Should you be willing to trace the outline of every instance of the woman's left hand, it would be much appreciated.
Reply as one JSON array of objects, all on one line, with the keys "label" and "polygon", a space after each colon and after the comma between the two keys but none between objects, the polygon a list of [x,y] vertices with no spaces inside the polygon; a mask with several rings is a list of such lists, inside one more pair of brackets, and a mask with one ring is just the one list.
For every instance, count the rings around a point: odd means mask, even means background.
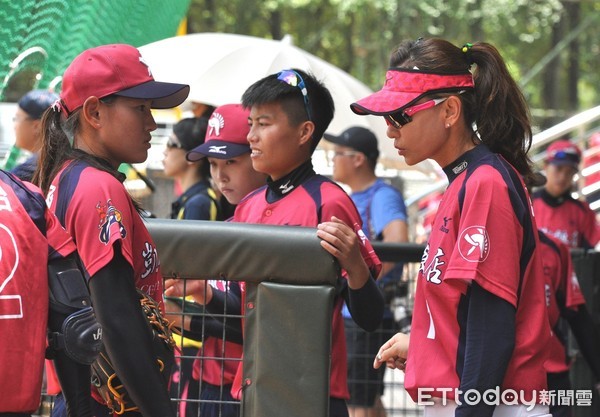
[{"label": "woman's left hand", "polygon": [[372,366],[377,369],[384,363],[385,363],[388,368],[393,369],[405,370],[410,336],[399,332],[381,346]]}]

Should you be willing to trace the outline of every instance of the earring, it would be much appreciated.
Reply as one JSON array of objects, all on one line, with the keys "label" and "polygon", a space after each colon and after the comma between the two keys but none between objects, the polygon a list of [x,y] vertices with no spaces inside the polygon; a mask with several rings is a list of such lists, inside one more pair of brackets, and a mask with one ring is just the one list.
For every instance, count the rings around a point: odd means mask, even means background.
[{"label": "earring", "polygon": [[448,123],[444,126],[447,128],[451,127],[450,126],[450,123]]}]

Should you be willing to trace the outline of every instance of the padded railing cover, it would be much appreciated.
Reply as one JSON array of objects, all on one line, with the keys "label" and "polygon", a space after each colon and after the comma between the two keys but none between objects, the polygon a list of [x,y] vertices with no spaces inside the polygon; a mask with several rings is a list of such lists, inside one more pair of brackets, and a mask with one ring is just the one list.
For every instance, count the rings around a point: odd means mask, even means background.
[{"label": "padded railing cover", "polygon": [[296,286],[265,282],[258,284],[252,283],[247,285],[246,311],[246,331],[244,341],[242,417],[328,417],[330,355],[331,349],[331,326],[332,308],[335,291],[333,286]]},{"label": "padded railing cover", "polygon": [[339,267],[335,259],[321,248],[314,228],[255,225],[204,221],[148,220],[148,227],[156,243],[163,275],[205,279],[218,277],[246,281],[243,376],[242,417],[326,417],[328,413],[331,345],[331,320]]},{"label": "padded railing cover", "polygon": [[283,283],[321,285],[335,285],[339,270],[337,262],[320,245],[315,228],[261,225],[208,221],[149,219],[147,222],[148,228],[156,244],[162,272],[165,277],[177,275],[183,278],[196,278],[211,279],[222,277],[230,280],[251,282],[272,281]]}]

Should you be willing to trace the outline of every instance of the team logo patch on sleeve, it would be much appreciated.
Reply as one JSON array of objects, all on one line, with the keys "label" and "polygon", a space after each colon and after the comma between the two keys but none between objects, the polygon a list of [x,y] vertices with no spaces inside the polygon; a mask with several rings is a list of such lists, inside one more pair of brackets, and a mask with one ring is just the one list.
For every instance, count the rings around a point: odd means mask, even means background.
[{"label": "team logo patch on sleeve", "polygon": [[99,238],[102,243],[106,244],[110,241],[111,231],[111,226],[114,224],[118,224],[118,228],[121,238],[126,238],[127,232],[122,223],[122,213],[114,207],[111,200],[109,199],[106,204],[99,203],[95,206],[100,218],[98,227],[100,230]]},{"label": "team logo patch on sleeve", "polygon": [[470,226],[461,232],[458,243],[459,251],[464,260],[471,262],[481,262],[485,261],[489,254],[490,246],[489,238],[485,227],[481,226]]},{"label": "team logo patch on sleeve", "polygon": [[156,249],[150,242],[146,241],[143,248],[142,253],[142,257],[144,260],[144,265],[145,269],[141,276],[143,280],[156,270],[160,263],[158,257]]}]

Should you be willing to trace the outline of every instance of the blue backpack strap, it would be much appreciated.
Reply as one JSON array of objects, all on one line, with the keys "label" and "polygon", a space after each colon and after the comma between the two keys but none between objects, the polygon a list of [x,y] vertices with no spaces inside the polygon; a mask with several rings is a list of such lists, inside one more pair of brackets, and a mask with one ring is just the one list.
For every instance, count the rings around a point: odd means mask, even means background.
[{"label": "blue backpack strap", "polygon": [[11,188],[35,225],[40,232],[45,236],[47,231],[46,224],[45,211],[47,208],[43,195],[38,193],[34,193],[12,174],[0,170],[0,180]]},{"label": "blue backpack strap", "polygon": [[374,197],[378,190],[386,186],[391,186],[382,181],[377,180],[370,190],[368,203],[367,204],[366,220],[367,224],[367,228],[369,232],[369,240],[376,241],[378,237],[373,227],[371,219],[372,219],[372,206]]}]

